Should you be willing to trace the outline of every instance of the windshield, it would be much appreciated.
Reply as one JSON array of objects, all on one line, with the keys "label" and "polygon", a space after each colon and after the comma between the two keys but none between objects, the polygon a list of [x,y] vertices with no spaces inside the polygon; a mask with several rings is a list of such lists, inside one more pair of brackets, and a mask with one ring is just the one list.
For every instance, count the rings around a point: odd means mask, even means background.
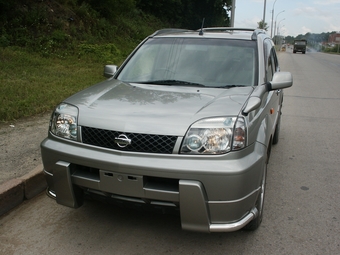
[{"label": "windshield", "polygon": [[143,44],[121,70],[116,78],[122,81],[130,83],[145,83],[167,85],[204,86],[212,87],[245,86],[254,86],[257,81],[256,70],[257,63],[256,42],[252,41],[236,40],[214,39],[200,38],[196,39],[190,38],[152,38]]},{"label": "windshield", "polygon": [[306,41],[297,41],[296,40],[295,45],[306,45]]}]

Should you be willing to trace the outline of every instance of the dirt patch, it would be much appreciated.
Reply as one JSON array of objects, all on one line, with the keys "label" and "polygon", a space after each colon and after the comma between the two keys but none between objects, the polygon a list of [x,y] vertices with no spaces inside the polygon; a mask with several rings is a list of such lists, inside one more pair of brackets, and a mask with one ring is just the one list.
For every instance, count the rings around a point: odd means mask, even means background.
[{"label": "dirt patch", "polygon": [[0,184],[9,180],[20,177],[29,172],[42,163],[40,149],[40,143],[47,137],[50,113],[43,114],[28,118],[24,118],[17,121],[8,122],[0,124]]}]

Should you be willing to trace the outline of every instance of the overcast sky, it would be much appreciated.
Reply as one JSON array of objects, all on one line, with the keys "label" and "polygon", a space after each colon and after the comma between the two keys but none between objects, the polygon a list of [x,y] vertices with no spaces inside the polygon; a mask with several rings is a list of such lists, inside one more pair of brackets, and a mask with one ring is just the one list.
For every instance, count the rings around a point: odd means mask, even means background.
[{"label": "overcast sky", "polygon": [[[275,0],[266,0],[266,4],[265,21],[269,27],[267,31],[271,35],[272,15],[273,6],[274,6],[273,25],[273,31],[275,27],[275,20],[277,20],[275,34],[277,34],[277,29],[279,25],[279,34],[286,36],[296,36],[300,34],[306,34],[307,32],[314,33],[330,32],[335,31],[340,31],[340,0]],[[264,5],[265,0],[235,0],[236,4],[235,19],[235,27],[249,28],[258,27],[257,23],[263,19]]]}]

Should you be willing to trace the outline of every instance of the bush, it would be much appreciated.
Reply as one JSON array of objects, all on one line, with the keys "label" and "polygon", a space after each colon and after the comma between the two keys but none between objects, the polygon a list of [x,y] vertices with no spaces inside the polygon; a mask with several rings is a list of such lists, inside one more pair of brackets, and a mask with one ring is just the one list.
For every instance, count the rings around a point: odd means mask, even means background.
[{"label": "bush", "polygon": [[79,50],[79,54],[78,57],[81,58],[90,58],[98,62],[100,62],[104,64],[115,64],[119,65],[121,63],[125,56],[122,55],[120,51],[116,46],[115,44],[111,43],[109,44],[104,44],[100,45],[96,44],[81,44],[78,46]]},{"label": "bush", "polygon": [[339,50],[338,45],[336,45],[332,47],[327,47],[323,46],[322,50],[324,51],[322,52],[331,53],[339,53]]}]

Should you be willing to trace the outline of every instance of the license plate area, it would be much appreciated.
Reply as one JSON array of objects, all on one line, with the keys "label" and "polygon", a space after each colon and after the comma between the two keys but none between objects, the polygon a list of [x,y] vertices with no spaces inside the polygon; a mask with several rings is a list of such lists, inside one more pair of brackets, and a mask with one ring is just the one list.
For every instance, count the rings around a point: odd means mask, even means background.
[{"label": "license plate area", "polygon": [[121,195],[125,196],[138,197],[144,197],[143,182],[143,176],[134,175],[118,173],[114,172],[109,172],[104,170],[100,170],[100,189],[107,192]]}]

